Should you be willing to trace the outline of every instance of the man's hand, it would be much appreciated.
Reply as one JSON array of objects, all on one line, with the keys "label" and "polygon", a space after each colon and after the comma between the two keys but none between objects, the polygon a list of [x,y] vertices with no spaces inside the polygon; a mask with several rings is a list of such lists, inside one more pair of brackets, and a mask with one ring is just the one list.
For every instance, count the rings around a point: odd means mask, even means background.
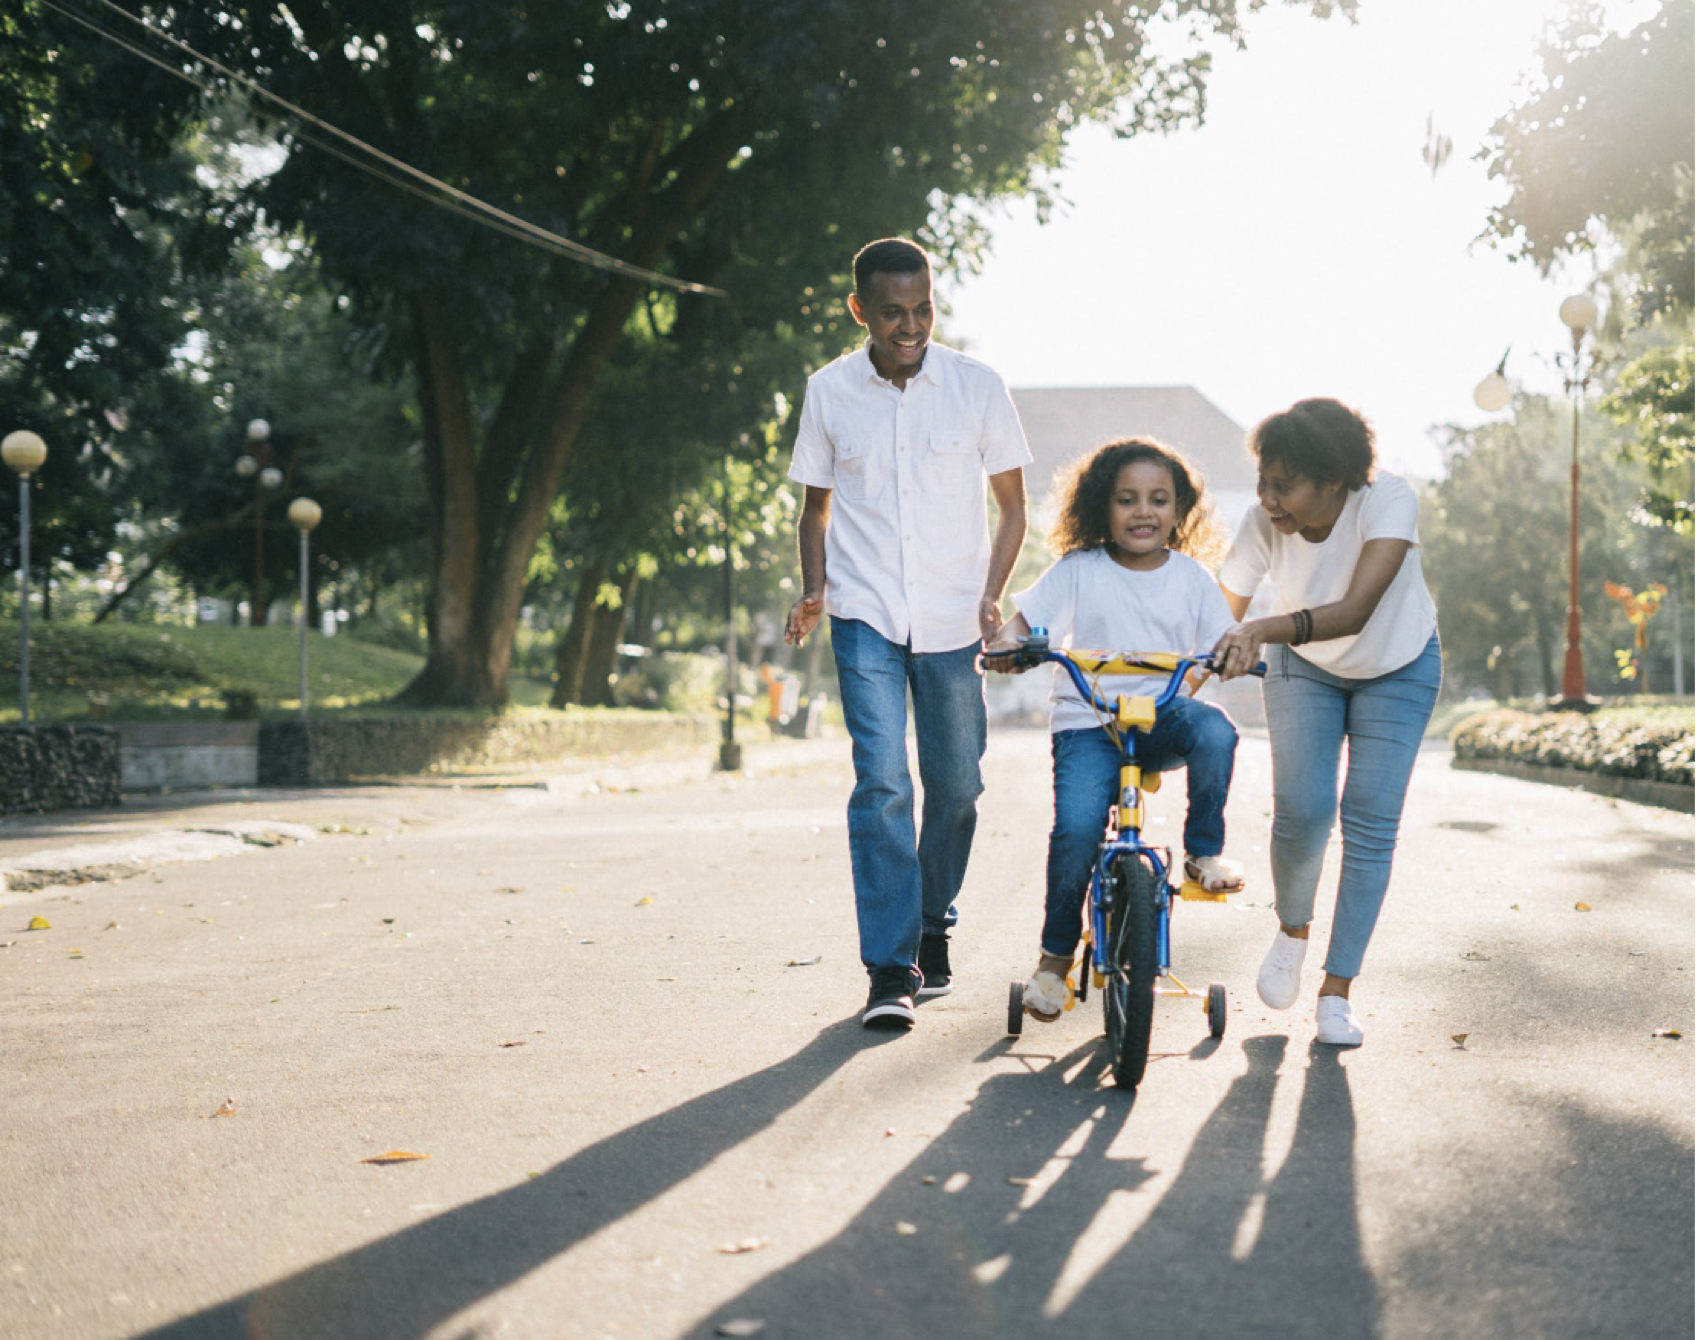
[{"label": "man's hand", "polygon": [[980,636],[986,645],[993,639],[1002,626],[999,599],[985,595],[980,601],[978,612],[980,628]]},{"label": "man's hand", "polygon": [[812,632],[819,622],[824,612],[824,598],[822,594],[805,594],[792,607],[787,618],[784,634],[785,643],[793,647],[799,647],[807,635]]}]

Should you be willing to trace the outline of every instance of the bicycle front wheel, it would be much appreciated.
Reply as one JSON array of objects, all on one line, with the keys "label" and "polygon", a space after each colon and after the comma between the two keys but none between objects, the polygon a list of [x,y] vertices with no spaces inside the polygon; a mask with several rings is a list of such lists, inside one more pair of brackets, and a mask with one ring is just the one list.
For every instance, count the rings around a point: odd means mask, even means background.
[{"label": "bicycle front wheel", "polygon": [[1144,1075],[1149,1052],[1157,969],[1156,935],[1159,912],[1159,875],[1149,858],[1125,854],[1115,859],[1112,866],[1113,896],[1107,933],[1109,968],[1103,1003],[1114,1080],[1119,1087],[1135,1089]]}]

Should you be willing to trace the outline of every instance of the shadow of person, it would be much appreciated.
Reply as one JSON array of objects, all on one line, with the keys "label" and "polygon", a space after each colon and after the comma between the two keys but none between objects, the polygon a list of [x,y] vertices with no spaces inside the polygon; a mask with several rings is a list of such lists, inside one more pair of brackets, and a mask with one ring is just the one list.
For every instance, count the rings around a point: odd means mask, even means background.
[{"label": "shadow of person", "polygon": [[1328,1334],[1356,1339],[1379,1334],[1382,1304],[1361,1250],[1355,1179],[1355,1122],[1346,1071],[1335,1048],[1312,1046],[1288,1154],[1269,1179],[1265,1171],[1271,1104],[1288,1039],[1268,1036],[1247,1039],[1242,1046],[1250,1065],[1199,1130],[1182,1168],[1145,1223],[1066,1310],[1073,1320],[1099,1313],[1134,1317],[1139,1323],[1187,1334],[1252,1335],[1261,1340]]},{"label": "shadow of person", "polygon": [[792,1057],[604,1138],[529,1180],[463,1205],[145,1334],[148,1340],[366,1340],[418,1337],[668,1191],[743,1141],[754,1137],[825,1082],[867,1044],[857,1017],[830,1025]]},{"label": "shadow of person", "polygon": [[1263,1170],[1268,1124],[1287,1040],[1279,1036],[1245,1040],[1246,1072],[1233,1081],[1198,1132],[1178,1173],[1151,1208],[1145,1201],[1158,1170],[1122,1148],[1131,1135],[1132,1102],[1116,1089],[1100,1086],[1099,1044],[1093,1041],[1034,1074],[998,1074],[984,1084],[969,1108],[836,1237],[679,1333],[704,1336],[726,1317],[759,1318],[772,1334],[805,1334],[812,1340],[1073,1336],[1109,1332],[1244,1335],[1374,1334],[1380,1308],[1361,1258],[1354,1212],[1353,1121],[1345,1073],[1333,1057],[1316,1057],[1306,1074],[1293,1151],[1270,1183]]}]

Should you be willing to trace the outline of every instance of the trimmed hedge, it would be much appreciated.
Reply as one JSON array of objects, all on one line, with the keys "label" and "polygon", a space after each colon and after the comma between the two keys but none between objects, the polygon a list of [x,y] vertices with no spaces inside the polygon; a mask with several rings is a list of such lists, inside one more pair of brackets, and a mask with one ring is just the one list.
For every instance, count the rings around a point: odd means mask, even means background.
[{"label": "trimmed hedge", "polygon": [[1586,716],[1571,712],[1531,713],[1502,709],[1472,716],[1455,728],[1450,737],[1456,760],[1500,760],[1552,768],[1569,768],[1605,775],[1690,786],[1693,781],[1693,743],[1692,724],[1650,723],[1612,715]]},{"label": "trimmed hedge", "polygon": [[523,766],[550,763],[579,756],[597,756],[702,746],[717,738],[719,725],[712,717],[614,709],[540,718],[425,715],[361,718],[267,719],[259,724],[259,785],[286,786],[331,784],[369,777],[414,775],[451,770]]}]

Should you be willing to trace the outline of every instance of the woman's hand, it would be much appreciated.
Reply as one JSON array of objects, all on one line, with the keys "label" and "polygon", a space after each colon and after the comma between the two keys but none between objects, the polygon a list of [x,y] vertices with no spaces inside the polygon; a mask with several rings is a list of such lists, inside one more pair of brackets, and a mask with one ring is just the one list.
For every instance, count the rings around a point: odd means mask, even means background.
[{"label": "woman's hand", "polygon": [[1223,680],[1227,681],[1247,673],[1259,663],[1265,638],[1258,628],[1259,620],[1238,624],[1221,637],[1213,650],[1214,659],[1214,672]]}]

